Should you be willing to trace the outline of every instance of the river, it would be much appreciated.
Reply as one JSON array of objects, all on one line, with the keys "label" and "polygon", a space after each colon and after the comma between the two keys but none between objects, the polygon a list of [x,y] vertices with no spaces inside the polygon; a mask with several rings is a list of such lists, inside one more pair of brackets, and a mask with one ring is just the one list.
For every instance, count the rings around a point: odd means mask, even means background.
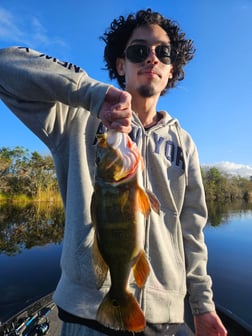
[{"label": "river", "polygon": [[[0,321],[4,321],[19,310],[36,299],[54,290],[60,275],[59,263],[62,245],[64,222],[64,215],[61,205],[54,205],[46,203],[22,205],[9,204],[0,204]],[[208,270],[213,279],[214,299],[217,305],[232,313],[238,319],[252,327],[252,204],[209,204],[209,219],[205,231],[205,237],[209,253]]]}]

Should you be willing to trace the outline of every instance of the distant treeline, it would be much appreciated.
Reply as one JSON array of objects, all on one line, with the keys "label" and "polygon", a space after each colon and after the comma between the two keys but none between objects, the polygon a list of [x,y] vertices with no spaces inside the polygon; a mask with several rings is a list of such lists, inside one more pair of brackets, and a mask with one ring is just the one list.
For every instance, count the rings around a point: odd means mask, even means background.
[{"label": "distant treeline", "polygon": [[206,171],[201,170],[205,189],[206,197],[207,201],[213,201],[211,200],[222,201],[228,200],[233,201],[239,199],[243,199],[247,201],[252,200],[252,179],[247,179],[243,177],[239,176],[230,175],[221,173],[217,168],[213,167]]},{"label": "distant treeline", "polygon": [[[32,152],[22,147],[16,147],[13,149],[4,146],[0,150],[0,199],[6,199],[25,198],[35,200],[60,200],[54,164],[51,155],[42,155],[37,152]],[[209,201],[215,200],[219,201],[241,199],[248,200],[252,198],[252,180],[237,176],[233,176],[221,173],[217,168],[213,167],[206,171],[201,170],[206,194],[206,199]]]},{"label": "distant treeline", "polygon": [[12,149],[3,146],[0,150],[0,199],[19,199],[17,200],[25,199],[49,201],[56,201],[60,199],[54,164],[51,155],[40,155],[37,151],[32,152],[22,147],[16,147]]}]

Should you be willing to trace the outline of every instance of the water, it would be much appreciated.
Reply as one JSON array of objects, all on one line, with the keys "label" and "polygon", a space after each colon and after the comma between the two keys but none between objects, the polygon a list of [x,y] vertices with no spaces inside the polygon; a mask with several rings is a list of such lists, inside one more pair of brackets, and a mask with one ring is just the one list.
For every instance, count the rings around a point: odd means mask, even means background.
[{"label": "water", "polygon": [[239,318],[252,326],[252,210],[241,210],[239,211],[231,212],[229,216],[218,226],[214,226],[208,225],[205,231],[206,242],[208,246],[209,256],[208,269],[213,279],[213,285],[215,300],[221,306],[229,310]]},{"label": "water", "polygon": [[0,204],[0,321],[4,321],[20,310],[40,297],[53,291],[59,279],[60,273],[59,263],[61,251],[64,225],[64,213],[61,205],[56,206],[48,203],[26,205],[16,204]]},{"label": "water", "polygon": [[29,250],[24,250],[22,253],[15,256],[8,256],[4,255],[0,256],[1,273],[0,284],[0,321],[4,320],[34,301],[35,298],[39,298],[43,295],[48,293],[54,290],[59,278],[60,273],[59,264],[61,245],[49,244],[41,247],[34,247]]},{"label": "water", "polygon": [[[10,204],[0,205],[0,321],[4,321],[14,313],[40,297],[54,290],[60,275],[59,265],[64,224],[64,214],[61,206],[52,206],[51,204],[19,206]],[[226,205],[213,204],[209,206],[209,221],[204,233],[209,252],[208,270],[213,279],[214,299],[217,304],[229,310],[239,318],[252,326],[252,212],[252,207],[245,204],[233,204],[231,208]]]}]

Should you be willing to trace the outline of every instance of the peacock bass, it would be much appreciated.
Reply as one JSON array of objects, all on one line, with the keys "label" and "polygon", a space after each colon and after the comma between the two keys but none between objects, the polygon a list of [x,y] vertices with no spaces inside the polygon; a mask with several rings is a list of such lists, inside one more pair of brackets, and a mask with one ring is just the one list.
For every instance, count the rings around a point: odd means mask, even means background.
[{"label": "peacock bass", "polygon": [[160,204],[153,194],[143,189],[142,184],[143,161],[136,145],[127,134],[109,130],[105,133],[97,136],[96,172],[94,190],[91,205],[92,220],[95,231],[95,236],[93,250],[93,264],[96,275],[98,288],[100,288],[105,280],[108,270],[110,273],[111,287],[98,308],[96,318],[98,322],[112,329],[136,332],[144,330],[146,323],[143,312],[134,296],[129,290],[128,283],[131,269],[138,287],[142,289],[150,272],[150,266],[144,251],[145,232],[144,223],[144,218],[148,216],[152,208],[158,213]]}]

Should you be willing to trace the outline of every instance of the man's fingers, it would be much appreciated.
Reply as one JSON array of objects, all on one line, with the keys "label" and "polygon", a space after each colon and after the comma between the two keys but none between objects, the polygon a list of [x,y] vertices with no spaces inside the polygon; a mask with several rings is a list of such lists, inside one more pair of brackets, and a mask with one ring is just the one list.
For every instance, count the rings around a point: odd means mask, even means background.
[{"label": "man's fingers", "polygon": [[118,131],[126,133],[129,133],[131,130],[131,118],[111,118],[111,112],[109,112],[106,118],[103,119],[103,125],[109,129],[112,129]]},{"label": "man's fingers", "polygon": [[112,130],[124,133],[130,133],[131,131],[131,126],[122,126],[121,124],[114,122],[111,124],[111,127],[107,129],[114,129]]},{"label": "man's fingers", "polygon": [[127,92],[111,87],[108,91],[103,105],[100,112],[99,116],[106,128],[112,129],[123,132],[128,133],[131,131],[131,119],[132,115],[131,104],[131,95]]},{"label": "man's fingers", "polygon": [[123,107],[132,105],[131,104],[131,96],[128,92],[120,90],[114,87],[110,87],[106,95],[105,100],[107,102],[111,104],[112,105],[118,104],[122,104]]},{"label": "man's fingers", "polygon": [[110,125],[110,128],[115,130],[118,131],[128,133],[131,131],[131,119],[128,119],[124,118],[122,119],[117,119],[112,121]]},{"label": "man's fingers", "polygon": [[116,105],[115,103],[115,108],[118,109],[130,108],[131,106],[131,98],[132,98],[130,94],[128,92],[122,91],[121,92],[118,103]]},{"label": "man's fingers", "polygon": [[127,109],[118,109],[115,107],[116,108],[112,108],[109,112],[108,110],[108,119],[112,121],[113,120],[122,119],[120,120],[126,119],[130,119],[132,115],[132,113],[131,109],[125,108]]}]

